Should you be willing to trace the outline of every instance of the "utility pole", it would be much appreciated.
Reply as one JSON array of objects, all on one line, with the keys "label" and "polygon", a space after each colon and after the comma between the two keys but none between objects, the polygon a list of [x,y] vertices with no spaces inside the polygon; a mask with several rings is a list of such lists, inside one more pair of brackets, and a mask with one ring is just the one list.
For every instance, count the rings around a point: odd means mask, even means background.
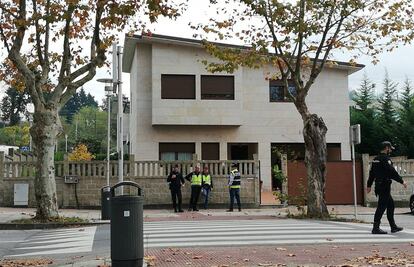
[{"label": "utility pole", "polygon": [[[117,126],[117,141],[118,163],[118,178],[119,182],[123,182],[123,122],[123,106],[122,83],[122,47],[114,43],[113,46],[113,73],[114,89],[117,88],[118,96],[118,103]],[[122,195],[122,187],[120,187]]]},{"label": "utility pole", "polygon": [[356,180],[355,161],[355,145],[361,143],[361,140],[360,125],[358,124],[350,126],[350,138],[352,157],[352,168],[353,174],[352,172],[353,180],[353,187],[354,207],[354,214],[355,220],[357,217],[357,204],[356,185]]}]

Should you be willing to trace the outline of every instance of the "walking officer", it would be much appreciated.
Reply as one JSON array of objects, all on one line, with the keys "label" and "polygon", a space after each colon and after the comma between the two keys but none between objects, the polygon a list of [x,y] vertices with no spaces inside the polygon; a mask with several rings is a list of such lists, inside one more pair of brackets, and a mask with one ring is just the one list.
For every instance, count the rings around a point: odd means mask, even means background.
[{"label": "walking officer", "polygon": [[[173,169],[171,173],[168,175],[167,180],[171,193],[172,200],[174,212],[183,212],[182,207],[182,197],[181,188],[184,184],[185,183],[184,179],[182,175],[179,171],[179,166],[176,164]],[[178,207],[177,204],[177,198],[178,200]]]},{"label": "walking officer", "polygon": [[234,204],[234,199],[236,199],[238,207],[238,210],[241,211],[240,193],[241,183],[241,178],[240,173],[237,168],[238,167],[238,163],[233,163],[231,166],[231,171],[229,177],[229,182],[228,182],[230,198],[230,206],[228,210],[227,211],[232,213]]},{"label": "walking officer", "polygon": [[387,211],[387,216],[391,229],[392,234],[403,230],[403,228],[397,226],[394,220],[394,202],[391,193],[391,187],[392,179],[402,184],[407,189],[407,185],[395,169],[389,155],[394,148],[388,140],[381,143],[381,151],[379,155],[375,157],[372,163],[367,184],[367,193],[371,193],[371,187],[374,181],[375,183],[375,195],[378,196],[378,203],[374,218],[374,223],[372,231],[372,234],[388,234],[380,228],[381,219],[386,209]]}]

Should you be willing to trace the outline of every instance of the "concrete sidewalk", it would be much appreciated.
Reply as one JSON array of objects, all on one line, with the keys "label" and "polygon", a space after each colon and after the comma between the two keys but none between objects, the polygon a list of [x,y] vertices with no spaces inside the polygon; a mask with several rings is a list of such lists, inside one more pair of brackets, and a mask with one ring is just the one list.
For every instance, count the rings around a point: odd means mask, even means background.
[{"label": "concrete sidewalk", "polygon": [[[298,214],[299,212],[295,206],[281,207],[271,207],[267,206],[259,209],[245,209],[240,212],[236,211],[227,213],[225,209],[217,209],[201,210],[198,212],[193,212],[175,213],[171,210],[161,209],[144,209],[144,217],[145,221],[182,220],[193,220],[198,218],[215,219],[232,219],[239,218],[252,219],[262,217],[285,217],[289,214]],[[35,208],[22,208],[0,207],[0,223],[6,223],[18,219],[29,218],[35,215]],[[100,210],[72,209],[60,209],[59,212],[61,216],[70,217],[78,217],[83,219],[87,219],[92,222],[110,222],[101,220],[101,214]],[[354,211],[354,207],[350,205],[330,205],[328,208],[331,215],[339,217],[349,218],[353,218]],[[357,206],[358,216],[364,218],[375,213],[375,208]],[[408,208],[396,208],[395,213],[400,214],[408,212]]]}]

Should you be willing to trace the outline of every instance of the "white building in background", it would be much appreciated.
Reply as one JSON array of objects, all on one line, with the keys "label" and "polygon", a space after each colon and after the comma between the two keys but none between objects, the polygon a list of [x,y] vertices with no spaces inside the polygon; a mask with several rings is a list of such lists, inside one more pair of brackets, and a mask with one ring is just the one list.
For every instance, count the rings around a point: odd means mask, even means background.
[{"label": "white building in background", "polygon": [[[213,74],[207,72],[201,61],[205,59],[215,60],[202,49],[201,41],[153,34],[152,36],[127,36],[124,43],[123,71],[130,73],[131,110],[130,125],[130,149],[136,160],[187,160],[194,153],[201,159],[221,160],[252,159],[255,153],[260,161],[260,171],[264,190],[272,190],[271,167],[277,160],[272,152],[273,147],[287,147],[299,155],[303,154],[302,120],[293,103],[289,102],[286,97],[286,91],[279,82],[266,79],[266,75],[272,68],[253,69],[241,67],[232,74],[225,73]],[[322,116],[328,128],[327,137],[329,160],[350,160],[349,135],[348,75],[359,70],[364,66],[339,62],[333,67],[324,69],[310,91],[307,100],[310,111]]]}]

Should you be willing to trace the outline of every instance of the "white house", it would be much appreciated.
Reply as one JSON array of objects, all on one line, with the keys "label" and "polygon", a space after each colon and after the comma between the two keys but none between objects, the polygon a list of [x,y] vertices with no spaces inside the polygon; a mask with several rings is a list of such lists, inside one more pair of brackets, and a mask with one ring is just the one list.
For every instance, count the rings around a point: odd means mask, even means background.
[{"label": "white house", "polygon": [[[201,159],[218,159],[223,160],[252,159],[255,153],[260,161],[260,171],[264,190],[272,190],[271,167],[278,161],[271,148],[286,148],[300,157],[304,150],[302,130],[302,121],[295,107],[285,96],[286,92],[279,82],[266,79],[267,73],[272,70],[271,66],[260,69],[240,68],[232,74],[225,73],[213,74],[207,72],[201,60],[206,59],[215,60],[204,51],[200,41],[169,36],[154,35],[150,36],[127,36],[124,43],[123,71],[130,73],[131,99],[130,135],[131,151],[137,160],[179,160],[190,159],[193,152]],[[329,160],[350,160],[349,135],[348,75],[359,70],[364,66],[339,62],[334,66],[324,69],[311,89],[307,101],[311,112],[322,116],[328,128],[327,137]]]}]

